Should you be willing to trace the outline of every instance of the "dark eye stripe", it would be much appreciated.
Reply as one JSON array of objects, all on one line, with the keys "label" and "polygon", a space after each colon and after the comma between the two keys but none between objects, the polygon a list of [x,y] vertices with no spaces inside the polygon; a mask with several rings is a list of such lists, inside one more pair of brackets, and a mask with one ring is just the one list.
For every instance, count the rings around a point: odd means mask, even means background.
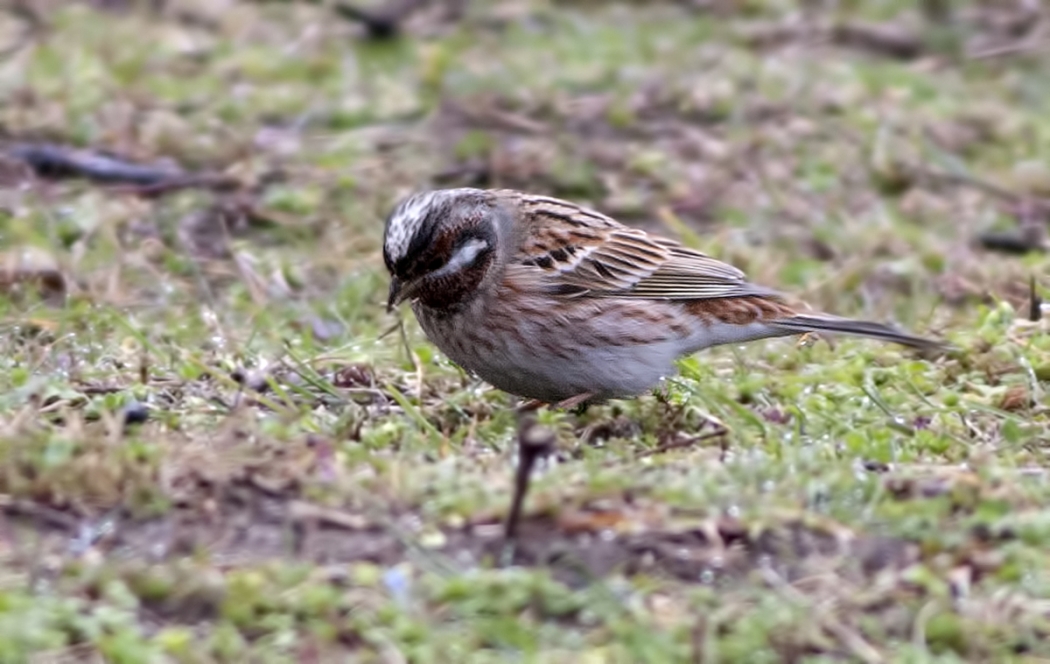
[{"label": "dark eye stripe", "polygon": [[428,217],[413,236],[405,253],[397,262],[396,266],[399,273],[403,274],[407,272],[420,256],[426,253],[432,246],[435,240],[435,236],[439,225],[433,221]]}]

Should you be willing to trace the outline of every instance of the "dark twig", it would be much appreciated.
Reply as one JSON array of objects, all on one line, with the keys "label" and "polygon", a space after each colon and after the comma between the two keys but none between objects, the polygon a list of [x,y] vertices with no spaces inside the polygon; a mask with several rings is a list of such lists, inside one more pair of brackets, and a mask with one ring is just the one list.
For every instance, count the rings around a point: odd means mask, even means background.
[{"label": "dark twig", "polygon": [[692,447],[702,442],[727,435],[729,431],[723,424],[715,422],[716,429],[704,434],[673,439],[663,443],[654,448],[640,452],[636,457],[638,459],[665,453],[676,449],[680,449]]},{"label": "dark twig", "polygon": [[1034,276],[1030,276],[1030,293],[1029,316],[1029,320],[1036,323],[1042,319],[1042,307],[1043,301],[1036,288],[1036,281]]},{"label": "dark twig", "polygon": [[7,155],[28,165],[38,177],[55,179],[82,178],[105,184],[127,185],[122,191],[143,195],[156,195],[192,187],[222,190],[235,188],[240,185],[235,179],[216,173],[188,173],[178,168],[136,164],[112,155],[48,143],[14,143],[5,150]]},{"label": "dark twig", "polygon": [[27,163],[38,176],[55,179],[81,177],[104,183],[122,183],[138,185],[153,185],[186,175],[180,171],[172,168],[134,164],[116,157],[95,152],[46,143],[18,143],[7,148],[8,154]]},{"label": "dark twig", "polygon": [[362,23],[371,39],[389,39],[399,35],[401,25],[405,19],[424,4],[427,0],[400,0],[378,10],[365,11],[355,6],[345,2],[337,3],[334,8],[337,14],[349,20]]},{"label": "dark twig", "polygon": [[853,22],[848,22],[833,26],[830,35],[833,42],[837,44],[866,50],[897,59],[906,60],[917,58],[923,53],[924,45],[919,37],[902,27],[890,24],[872,24]]},{"label": "dark twig", "polygon": [[[428,0],[395,0],[384,7],[366,10],[348,2],[342,1],[334,3],[333,10],[344,19],[362,24],[366,30],[369,38],[380,40],[393,38],[399,36],[401,24],[414,12],[425,4]],[[294,0],[256,0],[260,2],[289,2]],[[320,0],[302,0],[314,4],[322,4]]]},{"label": "dark twig", "polygon": [[505,528],[505,540],[509,543],[513,543],[516,537],[524,501],[530,485],[531,474],[536,462],[554,448],[555,438],[553,432],[548,428],[538,424],[530,417],[520,414],[518,440],[519,463],[516,471],[514,493]]},{"label": "dark twig", "polygon": [[988,231],[977,235],[977,242],[982,248],[987,250],[1020,255],[1032,252],[1044,252],[1050,249],[1045,237],[1045,232],[1035,228],[1026,228],[1015,231]]},{"label": "dark twig", "polygon": [[81,523],[80,519],[63,511],[28,500],[18,498],[4,494],[0,494],[0,511],[12,516],[34,519],[50,527],[69,532],[73,532],[79,528]]}]

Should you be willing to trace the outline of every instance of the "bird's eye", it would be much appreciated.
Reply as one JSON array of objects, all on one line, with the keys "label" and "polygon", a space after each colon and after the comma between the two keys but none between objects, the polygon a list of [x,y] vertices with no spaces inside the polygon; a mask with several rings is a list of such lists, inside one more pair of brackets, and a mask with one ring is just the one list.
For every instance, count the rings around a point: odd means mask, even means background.
[{"label": "bird's eye", "polygon": [[435,256],[427,263],[425,268],[426,272],[432,272],[440,269],[447,263],[446,259],[439,256]]}]

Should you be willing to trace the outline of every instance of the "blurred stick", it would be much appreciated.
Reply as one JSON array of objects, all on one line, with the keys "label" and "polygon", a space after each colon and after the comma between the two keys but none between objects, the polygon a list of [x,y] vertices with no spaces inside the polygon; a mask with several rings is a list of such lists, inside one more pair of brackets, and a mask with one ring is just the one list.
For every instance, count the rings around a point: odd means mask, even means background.
[{"label": "blurred stick", "polygon": [[922,39],[917,35],[902,26],[891,24],[879,24],[855,22],[845,22],[833,26],[830,32],[830,38],[836,44],[865,50],[896,59],[907,60],[915,59],[924,53],[925,49]]},{"label": "blurred stick", "polygon": [[[373,9],[363,9],[355,4],[343,1],[335,2],[332,7],[336,14],[347,20],[362,24],[366,30],[369,37],[373,39],[390,39],[400,35],[400,25],[413,13],[427,3],[429,0],[393,0],[384,6]],[[256,2],[278,2],[289,3],[299,1],[318,5],[323,4],[323,0],[256,0]]]},{"label": "blurred stick", "polygon": [[978,234],[976,239],[979,245],[986,250],[997,251],[1012,254],[1024,254],[1032,252],[1045,252],[1050,250],[1050,245],[1047,241],[1045,230],[1035,227],[1028,227],[1013,231],[990,231]]},{"label": "blurred stick", "polygon": [[107,154],[48,143],[14,143],[4,151],[7,156],[28,165],[38,177],[52,179],[75,178],[79,177],[105,184],[129,185],[124,191],[144,195],[156,195],[188,188],[200,188],[223,190],[238,188],[241,183],[234,178],[216,173],[190,173],[177,168],[138,164]]},{"label": "blurred stick", "polygon": [[554,435],[548,428],[538,424],[531,418],[519,412],[519,424],[518,443],[519,461],[515,477],[514,494],[505,527],[505,540],[510,544],[516,539],[525,498],[529,489],[532,471],[537,461],[550,452],[554,445]]},{"label": "blurred stick", "polygon": [[1039,322],[1042,318],[1043,302],[1037,290],[1035,276],[1030,276],[1030,294],[1029,315],[1028,317],[1031,322]]},{"label": "blurred stick", "polygon": [[335,4],[335,12],[347,20],[359,22],[366,28],[370,38],[377,39],[388,39],[398,36],[400,32],[400,24],[413,13],[425,4],[427,0],[398,0],[378,10],[365,11],[355,6],[345,2]]}]

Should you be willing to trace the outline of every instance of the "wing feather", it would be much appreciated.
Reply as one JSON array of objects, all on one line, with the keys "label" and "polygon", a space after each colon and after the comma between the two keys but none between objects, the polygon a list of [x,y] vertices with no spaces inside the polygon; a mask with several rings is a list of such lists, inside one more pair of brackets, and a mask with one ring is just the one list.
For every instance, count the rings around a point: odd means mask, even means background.
[{"label": "wing feather", "polygon": [[[528,226],[516,269],[526,269],[550,293],[571,297],[628,297],[684,300],[752,296],[778,296],[777,292],[748,282],[743,271],[670,239],[650,235],[639,229],[627,227],[600,213],[578,207],[568,202],[546,197],[526,197],[520,200],[525,211],[523,220]],[[568,216],[575,223],[565,223]]]}]

